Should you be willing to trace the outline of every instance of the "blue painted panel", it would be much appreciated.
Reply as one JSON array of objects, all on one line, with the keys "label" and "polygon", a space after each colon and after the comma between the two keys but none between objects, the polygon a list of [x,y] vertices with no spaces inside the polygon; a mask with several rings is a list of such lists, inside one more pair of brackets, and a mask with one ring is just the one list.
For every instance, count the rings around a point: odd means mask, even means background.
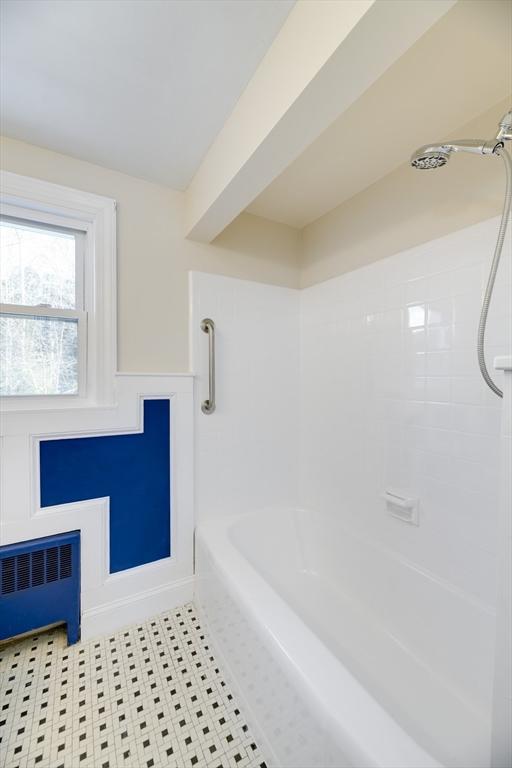
[{"label": "blue painted panel", "polygon": [[110,572],[113,573],[168,557],[171,551],[170,532],[170,400],[144,400],[144,430],[141,434],[50,440],[40,442],[41,507],[110,496]]}]

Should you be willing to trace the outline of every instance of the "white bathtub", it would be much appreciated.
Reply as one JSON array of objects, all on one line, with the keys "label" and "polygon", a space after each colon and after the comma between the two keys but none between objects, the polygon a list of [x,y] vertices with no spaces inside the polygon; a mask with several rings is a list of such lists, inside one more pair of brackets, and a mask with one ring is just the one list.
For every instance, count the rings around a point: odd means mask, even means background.
[{"label": "white bathtub", "polygon": [[272,765],[296,768],[358,767],[406,768],[448,766],[459,768],[484,768],[489,765],[490,715],[494,618],[491,611],[391,553],[351,535],[330,518],[299,510],[269,510],[200,524],[196,538],[196,600],[233,687],[242,701],[252,728]]}]

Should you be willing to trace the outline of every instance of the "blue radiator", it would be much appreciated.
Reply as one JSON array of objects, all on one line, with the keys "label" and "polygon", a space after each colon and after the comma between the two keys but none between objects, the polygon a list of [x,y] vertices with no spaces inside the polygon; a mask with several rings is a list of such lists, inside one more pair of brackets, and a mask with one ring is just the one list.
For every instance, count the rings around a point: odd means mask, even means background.
[{"label": "blue radiator", "polygon": [[76,643],[80,637],[80,531],[74,531],[0,547],[0,641],[56,623],[66,623],[68,644]]}]

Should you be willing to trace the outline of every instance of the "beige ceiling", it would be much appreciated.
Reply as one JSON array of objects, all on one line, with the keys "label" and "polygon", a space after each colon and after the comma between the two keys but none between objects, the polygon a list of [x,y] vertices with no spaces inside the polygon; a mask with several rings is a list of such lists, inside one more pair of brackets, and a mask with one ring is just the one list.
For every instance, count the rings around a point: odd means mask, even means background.
[{"label": "beige ceiling", "polygon": [[[438,22],[261,194],[247,209],[251,213],[301,228],[370,185],[406,161],[415,147],[445,137],[512,93],[512,4],[506,0],[460,0],[457,4]],[[491,135],[496,126],[489,126]]]}]

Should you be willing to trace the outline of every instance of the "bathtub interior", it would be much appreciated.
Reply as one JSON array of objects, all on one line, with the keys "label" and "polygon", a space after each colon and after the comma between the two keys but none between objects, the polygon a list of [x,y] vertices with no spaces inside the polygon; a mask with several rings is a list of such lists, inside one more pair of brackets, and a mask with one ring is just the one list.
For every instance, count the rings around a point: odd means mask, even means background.
[{"label": "bathtub interior", "polygon": [[268,510],[244,516],[229,528],[230,539],[251,565],[284,599],[327,647],[370,693],[417,742],[445,766],[479,768],[487,762],[489,753],[494,631],[494,616],[488,608],[429,573],[387,551],[379,544],[360,539],[338,520],[309,510]]}]

